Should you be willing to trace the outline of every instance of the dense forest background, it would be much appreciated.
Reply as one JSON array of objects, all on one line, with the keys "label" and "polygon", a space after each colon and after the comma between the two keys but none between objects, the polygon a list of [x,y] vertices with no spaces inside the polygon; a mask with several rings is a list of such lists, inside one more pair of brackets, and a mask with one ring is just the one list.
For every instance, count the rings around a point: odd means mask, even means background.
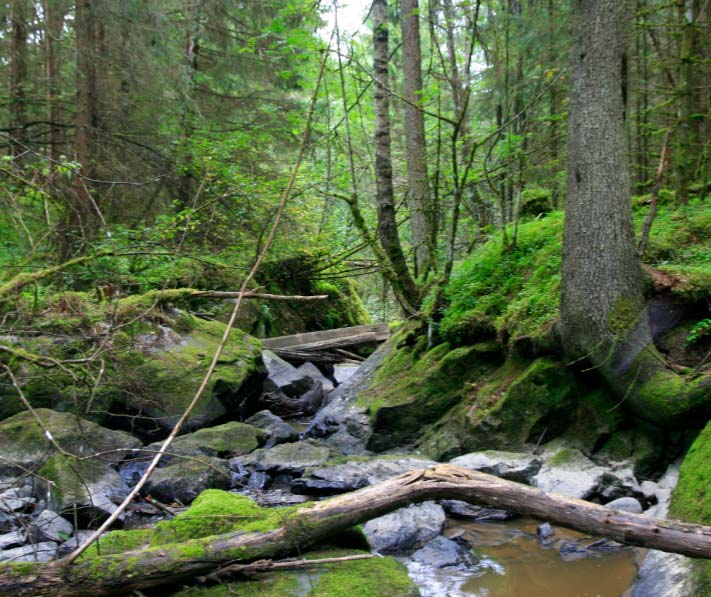
[{"label": "dense forest background", "polygon": [[[569,9],[568,2],[472,1],[391,2],[382,18],[389,23],[389,45],[374,67],[371,29],[364,24],[354,35],[340,32],[336,7],[324,2],[119,1],[12,0],[0,6],[0,76],[7,83],[0,111],[2,234],[0,261],[4,276],[108,250],[113,254],[64,272],[56,287],[89,290],[107,286],[121,294],[178,286],[233,290],[261,247],[298,152],[322,54],[327,53],[304,158],[269,259],[282,274],[333,283],[354,277],[373,316],[389,319],[396,315],[391,287],[406,313],[418,310],[423,296],[447,281],[454,263],[498,231],[507,251],[516,247],[518,222],[564,206],[568,94]],[[662,174],[662,200],[683,206],[708,192],[710,172],[710,9],[702,0],[663,2],[637,0],[624,75],[633,193],[640,196],[651,193],[663,146],[669,145],[669,164]],[[388,175],[378,162],[375,134],[385,126],[372,99],[380,87],[390,104],[388,149],[392,156],[390,209],[399,229],[395,245],[378,243],[378,200]],[[43,284],[35,292],[57,290]]]}]

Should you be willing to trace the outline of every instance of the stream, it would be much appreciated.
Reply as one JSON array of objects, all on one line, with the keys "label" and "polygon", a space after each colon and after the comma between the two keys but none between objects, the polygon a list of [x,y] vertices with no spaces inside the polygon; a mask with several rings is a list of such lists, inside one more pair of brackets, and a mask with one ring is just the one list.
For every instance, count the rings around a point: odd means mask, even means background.
[{"label": "stream", "polygon": [[[575,559],[564,560],[555,546],[540,546],[536,536],[536,528],[540,523],[532,519],[516,518],[507,521],[487,522],[466,522],[449,519],[444,536],[466,536],[475,545],[474,550],[478,558],[478,563],[466,569],[436,569],[406,560],[411,578],[417,583],[424,597],[620,597],[632,584],[636,575],[635,550],[631,549]],[[555,536],[559,539],[585,539],[586,535],[557,527]]]}]

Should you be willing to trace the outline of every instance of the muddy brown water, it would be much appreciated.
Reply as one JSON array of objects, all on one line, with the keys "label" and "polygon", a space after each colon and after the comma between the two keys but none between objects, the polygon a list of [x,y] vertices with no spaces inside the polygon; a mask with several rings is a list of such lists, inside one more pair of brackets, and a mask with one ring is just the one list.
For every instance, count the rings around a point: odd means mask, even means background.
[{"label": "muddy brown water", "polygon": [[[557,546],[545,547],[538,544],[536,534],[537,521],[519,518],[504,522],[473,522],[449,521],[445,535],[463,534],[471,539],[480,563],[466,570],[432,570],[409,564],[410,574],[420,587],[423,596],[430,597],[619,597],[632,586],[636,572],[634,549],[626,549],[620,552],[602,554],[565,562],[560,556]],[[553,544],[558,539],[576,539],[589,537],[557,526]]]}]

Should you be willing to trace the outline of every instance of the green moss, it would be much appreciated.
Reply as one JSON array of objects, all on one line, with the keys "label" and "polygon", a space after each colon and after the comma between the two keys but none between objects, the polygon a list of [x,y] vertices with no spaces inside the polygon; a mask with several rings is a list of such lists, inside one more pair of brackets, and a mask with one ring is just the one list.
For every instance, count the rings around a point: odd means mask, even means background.
[{"label": "green moss", "polygon": [[467,391],[467,383],[478,378],[494,368],[501,355],[497,352],[493,353],[479,345],[452,349],[446,342],[424,353],[425,344],[414,339],[412,330],[405,329],[389,340],[394,346],[376,373],[374,381],[370,388],[357,396],[357,404],[369,410],[374,429],[368,444],[369,449],[377,451],[404,445],[416,439],[422,431],[423,421],[434,422],[462,399]]},{"label": "green moss", "polygon": [[244,496],[215,489],[208,489],[200,494],[194,501],[188,510],[172,519],[158,523],[151,541],[151,545],[161,545],[236,531],[270,531],[282,525],[292,508],[267,509],[259,507],[254,501]]},{"label": "green moss", "polygon": [[[239,582],[207,588],[201,587],[190,588],[178,593],[176,597],[226,597],[236,593],[243,597],[299,597],[308,595],[310,597],[416,597],[419,593],[408,576],[405,566],[393,557],[371,559],[346,561],[275,573],[265,573]],[[320,550],[306,553],[305,559],[317,559],[335,557],[342,557],[364,553],[352,550]]]},{"label": "green moss", "polygon": [[[263,444],[267,435],[261,430],[251,425],[234,421],[213,427],[201,429],[186,435],[180,436],[172,442],[170,452],[178,455],[235,456],[245,454],[253,451]],[[156,449],[160,448],[160,441],[147,447],[151,449]]]},{"label": "green moss", "polygon": [[576,456],[571,450],[567,448],[563,448],[548,460],[547,464],[552,467],[560,466],[572,460]]},{"label": "green moss", "polygon": [[615,303],[609,315],[608,324],[609,329],[616,338],[625,339],[627,335],[637,322],[644,311],[643,306],[632,300],[624,298],[619,298]]},{"label": "green moss", "polygon": [[[709,483],[711,476],[711,423],[709,423],[695,440],[688,452],[681,466],[679,480],[673,493],[669,511],[670,517],[707,526],[711,525],[711,487]],[[696,567],[698,587],[694,594],[700,597],[708,597],[711,593],[711,562],[698,562]]]},{"label": "green moss", "polygon": [[80,561],[89,559],[99,556],[121,553],[134,550],[149,545],[152,534],[152,529],[135,529],[124,531],[112,531],[102,536],[84,552],[80,558]]}]

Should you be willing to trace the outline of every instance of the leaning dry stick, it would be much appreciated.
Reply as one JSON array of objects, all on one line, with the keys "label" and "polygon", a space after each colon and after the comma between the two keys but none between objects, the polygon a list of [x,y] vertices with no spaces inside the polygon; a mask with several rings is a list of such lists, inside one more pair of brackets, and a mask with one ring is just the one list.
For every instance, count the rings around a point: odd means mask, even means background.
[{"label": "leaning dry stick", "polygon": [[224,565],[242,564],[296,554],[321,540],[368,520],[409,504],[438,499],[455,499],[490,505],[631,545],[677,553],[691,557],[711,559],[711,527],[650,518],[611,509],[581,500],[544,492],[527,486],[463,468],[446,464],[423,470],[415,470],[367,488],[302,507],[284,517],[283,526],[272,531],[257,533],[237,532],[119,554],[81,560],[68,568],[62,561],[48,564],[0,566],[0,597],[50,596],[63,597],[121,595],[169,584],[184,583],[209,574]]}]

